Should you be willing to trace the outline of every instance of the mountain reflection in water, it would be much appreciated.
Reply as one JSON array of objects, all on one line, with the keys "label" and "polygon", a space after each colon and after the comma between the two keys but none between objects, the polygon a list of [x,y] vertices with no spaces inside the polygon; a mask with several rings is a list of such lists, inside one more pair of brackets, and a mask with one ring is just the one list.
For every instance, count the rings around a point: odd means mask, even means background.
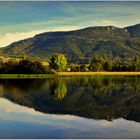
[{"label": "mountain reflection in water", "polygon": [[123,118],[127,120],[132,120],[140,123],[140,77],[105,77],[83,78],[62,78],[38,79],[16,79],[0,80],[0,96],[9,100],[14,103],[28,107],[40,112],[50,114],[67,114],[74,115],[87,118],[96,119],[102,119],[110,121],[120,118]]}]

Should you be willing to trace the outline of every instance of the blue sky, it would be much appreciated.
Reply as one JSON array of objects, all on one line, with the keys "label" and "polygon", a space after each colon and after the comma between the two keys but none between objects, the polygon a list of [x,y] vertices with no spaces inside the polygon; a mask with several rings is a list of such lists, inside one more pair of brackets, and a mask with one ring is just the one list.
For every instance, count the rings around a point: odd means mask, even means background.
[{"label": "blue sky", "polygon": [[140,2],[94,2],[96,1],[88,2],[70,2],[64,1],[60,2],[52,2],[48,1],[40,2],[42,1],[34,2],[2,2],[1,0],[0,5],[0,47],[6,46],[14,41],[34,36],[36,34],[47,31],[68,30],[73,30],[86,27],[93,26],[98,26],[111,25],[121,27],[123,27],[140,23]]},{"label": "blue sky", "polygon": [[[129,121],[122,118],[111,121],[103,120],[104,119],[99,120],[89,119],[72,115],[46,114],[36,111],[32,108],[30,108],[13,103],[6,99],[2,98],[0,98],[0,130],[0,136],[3,138],[23,138],[23,134],[25,134],[24,137],[32,138],[33,140],[33,136],[35,138],[47,136],[50,138],[56,138],[54,137],[63,138],[106,138],[108,139],[113,137],[114,138],[120,138],[122,139],[127,137],[131,139],[134,138],[139,138],[140,129],[140,123],[133,121]],[[44,132],[46,132],[45,134],[44,136]]]}]

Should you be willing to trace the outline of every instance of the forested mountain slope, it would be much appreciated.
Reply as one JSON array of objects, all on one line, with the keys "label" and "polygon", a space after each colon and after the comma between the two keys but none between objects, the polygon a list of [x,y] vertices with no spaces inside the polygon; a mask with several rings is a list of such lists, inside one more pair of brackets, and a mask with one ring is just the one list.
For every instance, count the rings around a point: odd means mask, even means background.
[{"label": "forested mountain slope", "polygon": [[12,43],[12,44],[2,49],[1,52],[3,54],[15,56],[21,56],[22,52],[30,56],[35,56],[49,59],[52,54],[55,53],[61,53],[65,54],[70,62],[88,62],[92,57],[94,53],[98,53],[100,55],[108,54],[111,57],[115,57],[119,56],[121,58],[127,58],[136,56],[140,57],[140,24],[138,24],[133,26],[122,28],[120,28],[112,26],[105,26],[91,27],[83,29],[73,31],[61,32],[48,32],[40,34],[37,35],[32,38],[27,39]]}]

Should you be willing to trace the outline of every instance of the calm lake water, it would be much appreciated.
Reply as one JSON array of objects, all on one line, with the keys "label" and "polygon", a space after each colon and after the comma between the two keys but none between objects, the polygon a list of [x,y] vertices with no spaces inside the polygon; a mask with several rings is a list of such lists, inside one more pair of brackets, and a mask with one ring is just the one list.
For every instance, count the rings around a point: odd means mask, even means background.
[{"label": "calm lake water", "polygon": [[72,78],[38,79],[28,79],[0,80],[0,138],[140,138],[140,77],[96,77],[92,78]]}]

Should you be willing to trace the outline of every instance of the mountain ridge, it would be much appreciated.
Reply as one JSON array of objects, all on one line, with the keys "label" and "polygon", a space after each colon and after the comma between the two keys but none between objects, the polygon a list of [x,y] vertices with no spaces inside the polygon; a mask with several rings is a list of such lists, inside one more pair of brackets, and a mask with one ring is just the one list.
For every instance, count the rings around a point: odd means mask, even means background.
[{"label": "mountain ridge", "polygon": [[15,42],[6,47],[2,48],[1,50],[1,54],[3,54],[15,56],[21,56],[21,53],[24,53],[28,55],[28,56],[32,56],[42,58],[47,58],[49,59],[53,53],[64,53],[70,62],[75,62],[79,63],[84,62],[89,62],[93,55],[93,54],[98,53],[99,55],[103,55],[107,54],[111,57],[130,58],[131,57],[136,56],[140,57],[140,24],[135,24],[137,25],[120,28],[113,26],[101,26],[89,27],[81,29],[70,31],[48,32],[43,33],[35,35],[34,37]]}]

